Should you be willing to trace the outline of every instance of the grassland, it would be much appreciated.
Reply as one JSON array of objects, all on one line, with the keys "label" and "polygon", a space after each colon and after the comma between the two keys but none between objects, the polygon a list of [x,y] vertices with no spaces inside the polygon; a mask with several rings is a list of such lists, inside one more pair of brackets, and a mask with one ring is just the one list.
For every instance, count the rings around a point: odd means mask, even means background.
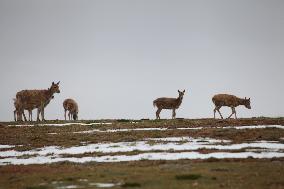
[{"label": "grassland", "polygon": [[[245,159],[212,159],[200,160],[149,161],[147,160],[128,162],[108,163],[101,163],[91,162],[80,164],[81,163],[62,162],[50,164],[34,165],[8,165],[0,166],[0,189],[5,188],[24,188],[28,189],[65,188],[98,188],[97,183],[114,183],[113,188],[234,188],[284,188],[284,158],[260,159],[249,158]],[[78,146],[85,142],[91,143],[108,142],[130,142],[142,140],[146,138],[156,138],[185,136],[196,137],[206,137],[226,140],[230,140],[236,143],[265,140],[284,142],[284,129],[271,128],[259,129],[223,129],[219,127],[254,125],[284,125],[284,118],[263,118],[235,119],[224,120],[202,119],[152,120],[97,120],[79,121],[85,123],[102,122],[113,123],[108,125],[77,125],[54,127],[56,126],[34,126],[30,127],[10,126],[24,123],[6,122],[0,123],[0,145],[22,145],[15,147],[15,150],[21,151],[56,145],[64,147]],[[77,133],[75,132],[88,131],[95,129],[105,130],[112,129],[134,129],[137,128],[169,128],[166,130],[135,131],[115,132],[111,133],[105,132],[83,133]],[[193,130],[179,130],[174,128],[195,128],[198,127],[203,127],[203,129]],[[46,123],[67,123],[62,121],[49,121]],[[98,156],[103,155],[98,153],[89,154],[87,155]],[[140,152],[127,152],[126,154],[132,154]],[[36,121],[33,124],[37,125]]]}]

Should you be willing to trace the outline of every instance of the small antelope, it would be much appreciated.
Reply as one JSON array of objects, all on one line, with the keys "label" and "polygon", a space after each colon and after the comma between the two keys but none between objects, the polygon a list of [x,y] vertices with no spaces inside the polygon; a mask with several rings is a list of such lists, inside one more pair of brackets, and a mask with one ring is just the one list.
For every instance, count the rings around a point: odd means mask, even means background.
[{"label": "small antelope", "polygon": [[17,93],[16,95],[16,99],[19,100],[19,101],[22,106],[21,111],[24,112],[22,111],[26,108],[24,107],[29,107],[38,108],[38,110],[37,121],[41,121],[39,119],[39,114],[41,114],[42,120],[43,121],[45,121],[44,114],[44,108],[47,106],[51,99],[54,93],[60,93],[59,87],[59,83],[61,82],[56,83],[52,82],[52,84],[50,88],[43,90],[23,90]]},{"label": "small antelope", "polygon": [[240,105],[244,105],[246,108],[251,109],[250,100],[250,98],[247,99],[246,96],[244,99],[236,97],[237,96],[226,94],[218,94],[214,96],[213,96],[212,100],[215,105],[214,114],[214,120],[215,118],[215,114],[217,110],[223,120],[223,117],[220,112],[219,110],[222,106],[226,106],[231,107],[232,111],[231,115],[227,118],[230,118],[234,113],[235,115],[235,119],[237,119],[237,117],[235,107],[239,106]]},{"label": "small antelope", "polygon": [[64,113],[65,121],[66,119],[66,113],[68,109],[69,112],[68,114],[69,120],[72,120],[73,117],[73,120],[77,120],[78,118],[78,105],[75,100],[71,99],[65,99],[63,103]]},{"label": "small antelope", "polygon": [[172,109],[172,119],[174,119],[176,115],[176,109],[178,109],[182,102],[185,91],[185,90],[182,92],[178,90],[179,96],[176,98],[168,98],[166,97],[158,98],[155,100],[153,102],[154,107],[156,106],[158,108],[156,112],[156,119],[160,119],[160,115],[159,115],[163,108],[164,109]]},{"label": "small antelope", "polygon": [[19,99],[14,98],[13,100],[14,102],[14,108],[15,106],[14,115],[14,120],[17,121],[22,121],[22,115],[24,116],[24,120],[27,121],[26,116],[25,116],[23,107]]}]

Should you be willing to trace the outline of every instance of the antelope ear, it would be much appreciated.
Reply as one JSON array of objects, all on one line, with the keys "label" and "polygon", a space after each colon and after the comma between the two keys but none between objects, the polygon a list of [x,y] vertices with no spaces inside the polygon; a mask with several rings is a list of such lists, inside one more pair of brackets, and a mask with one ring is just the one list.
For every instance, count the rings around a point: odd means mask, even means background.
[{"label": "antelope ear", "polygon": [[180,93],[180,90],[177,91]]},{"label": "antelope ear", "polygon": [[185,93],[185,90],[182,92]]},{"label": "antelope ear", "polygon": [[60,81],[56,84],[59,85]]},{"label": "antelope ear", "polygon": [[54,82],[52,82],[52,85],[54,85]]},{"label": "antelope ear", "polygon": [[248,100],[250,101],[250,97]]}]

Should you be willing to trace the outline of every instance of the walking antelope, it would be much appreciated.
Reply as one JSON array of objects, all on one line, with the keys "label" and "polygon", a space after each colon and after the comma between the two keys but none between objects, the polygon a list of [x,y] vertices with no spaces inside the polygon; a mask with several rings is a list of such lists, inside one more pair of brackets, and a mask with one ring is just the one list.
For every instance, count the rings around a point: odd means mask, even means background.
[{"label": "walking antelope", "polygon": [[223,117],[221,113],[220,114],[220,109],[222,106],[226,106],[231,107],[232,111],[231,115],[227,118],[230,118],[234,113],[235,115],[235,119],[237,119],[236,111],[235,108],[240,105],[244,105],[246,108],[251,109],[250,100],[250,98],[247,99],[246,96],[244,99],[236,97],[237,96],[226,94],[218,94],[214,96],[213,96],[212,100],[215,105],[214,114],[214,120],[215,118],[215,114],[217,110],[223,120]]}]

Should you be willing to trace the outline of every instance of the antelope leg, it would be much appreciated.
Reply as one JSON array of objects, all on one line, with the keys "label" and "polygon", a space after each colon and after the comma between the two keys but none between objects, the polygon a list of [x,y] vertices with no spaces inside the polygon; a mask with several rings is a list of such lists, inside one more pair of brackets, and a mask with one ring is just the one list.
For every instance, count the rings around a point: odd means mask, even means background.
[{"label": "antelope leg", "polygon": [[223,118],[223,117],[220,111],[220,108],[222,107],[218,107],[217,110],[221,118],[222,120]]},{"label": "antelope leg", "polygon": [[66,111],[68,110],[64,109],[64,117],[66,121]]},{"label": "antelope leg", "polygon": [[27,121],[27,119],[25,115],[24,110],[22,110],[22,113],[24,117],[24,120]]},{"label": "antelope leg", "polygon": [[159,115],[162,109],[158,108],[158,110],[156,112],[156,119],[160,119],[160,116]]},{"label": "antelope leg", "polygon": [[38,107],[37,110],[37,121],[40,121],[39,116],[39,115],[41,111],[40,112],[40,107]]},{"label": "antelope leg", "polygon": [[232,111],[232,112],[228,118],[227,119],[231,118],[231,117],[234,113],[234,107],[231,107]]},{"label": "antelope leg", "polygon": [[175,119],[176,115],[175,109],[173,109],[172,115],[172,119]]}]

